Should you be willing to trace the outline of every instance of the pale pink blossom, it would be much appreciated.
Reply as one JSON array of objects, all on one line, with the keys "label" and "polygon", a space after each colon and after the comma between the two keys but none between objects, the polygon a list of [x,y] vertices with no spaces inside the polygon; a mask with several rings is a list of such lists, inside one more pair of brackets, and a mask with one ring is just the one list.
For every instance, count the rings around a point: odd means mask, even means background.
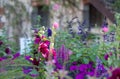
[{"label": "pale pink blossom", "polygon": [[60,25],[56,22],[55,23],[54,21],[53,26],[56,30],[59,26]]},{"label": "pale pink blossom", "polygon": [[53,5],[53,10],[57,11],[60,7],[60,5],[56,3],[56,4]]},{"label": "pale pink blossom", "polygon": [[107,27],[103,27],[102,30],[104,32],[108,32],[109,30],[109,28]]}]

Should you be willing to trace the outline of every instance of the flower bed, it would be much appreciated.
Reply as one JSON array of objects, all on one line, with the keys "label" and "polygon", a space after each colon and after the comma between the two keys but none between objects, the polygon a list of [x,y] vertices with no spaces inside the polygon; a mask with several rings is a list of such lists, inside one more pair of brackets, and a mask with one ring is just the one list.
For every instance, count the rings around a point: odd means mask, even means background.
[{"label": "flower bed", "polygon": [[120,77],[120,62],[119,64],[120,59],[119,48],[120,48],[119,43],[120,37],[120,25],[119,14],[116,14],[116,22],[117,24],[112,26],[108,26],[107,22],[104,22],[103,27],[102,25],[101,31],[103,32],[103,36],[102,39],[98,39],[100,38],[98,35],[90,34],[89,30],[85,31],[83,25],[84,27],[84,22],[78,26],[78,33],[72,31],[71,27],[70,25],[69,31],[64,32],[59,29],[59,24],[55,22],[51,28],[48,28],[42,27],[38,29],[34,29],[34,33],[32,42],[29,46],[30,46],[30,52],[26,54],[20,56],[20,52],[15,52],[11,46],[5,45],[9,42],[7,41],[2,41],[4,38],[1,37],[0,46],[4,48],[0,49],[3,50],[0,58],[0,67],[1,65],[0,72],[0,79],[16,78],[17,79],[21,78],[28,79],[33,79],[31,78],[40,79],[105,79],[119,79]]}]

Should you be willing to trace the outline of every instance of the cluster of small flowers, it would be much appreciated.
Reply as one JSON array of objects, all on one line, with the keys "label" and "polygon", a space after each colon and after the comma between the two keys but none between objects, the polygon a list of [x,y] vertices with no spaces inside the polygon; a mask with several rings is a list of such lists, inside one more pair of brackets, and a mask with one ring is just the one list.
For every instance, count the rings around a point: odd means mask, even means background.
[{"label": "cluster of small flowers", "polygon": [[[82,43],[85,44],[86,44],[86,39],[88,35],[88,31],[90,30],[90,27],[87,27],[87,31],[85,30],[86,28],[85,27],[86,23],[85,19],[82,23],[82,25],[80,22],[77,17],[73,18],[70,22],[68,22],[69,31],[70,35],[71,33],[74,38],[75,34],[80,35]],[[78,27],[78,32],[76,33],[77,32],[73,32],[72,25],[74,19],[77,19]]]},{"label": "cluster of small flowers", "polygon": [[96,61],[96,66],[94,67],[95,64],[92,62],[87,63],[89,64],[79,64],[81,65],[74,64],[70,66],[70,71],[76,71],[76,70],[80,72],[77,74],[75,79],[85,79],[87,76],[99,78],[108,78],[109,77],[109,73],[108,75],[107,70],[102,63],[102,62],[97,56]]},{"label": "cluster of small flowers", "polygon": [[108,34],[103,35],[104,42],[114,42],[115,40],[115,32],[111,32]]},{"label": "cluster of small flowers", "polygon": [[58,58],[54,61],[56,61],[55,64],[56,65],[56,69],[63,69],[65,65],[65,63],[67,63],[70,58],[69,58],[72,53],[72,51],[66,48],[65,45],[62,45],[57,51],[56,58]]},{"label": "cluster of small flowers", "polygon": [[112,32],[108,33],[109,31],[108,23],[106,21],[103,23],[102,30],[104,33],[103,38],[104,42],[114,42],[115,40],[115,31],[110,31]]}]

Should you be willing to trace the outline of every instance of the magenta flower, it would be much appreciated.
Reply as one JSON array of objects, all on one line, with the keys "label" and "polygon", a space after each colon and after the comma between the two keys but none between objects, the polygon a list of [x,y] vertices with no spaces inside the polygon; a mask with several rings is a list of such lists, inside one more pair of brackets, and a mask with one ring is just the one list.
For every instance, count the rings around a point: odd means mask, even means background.
[{"label": "magenta flower", "polygon": [[40,48],[40,52],[41,52],[43,57],[46,59],[48,59],[49,53],[49,49],[47,48]]},{"label": "magenta flower", "polygon": [[3,59],[4,58],[0,57],[0,61],[3,61]]},{"label": "magenta flower", "polygon": [[40,40],[41,41],[40,37],[37,37],[36,35],[34,42],[34,44],[39,44]]},{"label": "magenta flower", "polygon": [[51,51],[54,59],[56,58],[56,50],[55,49],[51,49],[53,50]]},{"label": "magenta flower", "polygon": [[49,47],[50,43],[50,42],[51,41],[47,40],[43,42]]},{"label": "magenta flower", "polygon": [[108,60],[109,55],[107,54],[105,54],[104,57],[105,60]]},{"label": "magenta flower", "polygon": [[79,73],[81,74],[77,74],[75,79],[85,79],[85,74],[83,73]]},{"label": "magenta flower", "polygon": [[120,79],[120,68],[116,68],[116,69],[112,71],[112,75],[107,79]]},{"label": "magenta flower", "polygon": [[40,43],[39,48],[38,46],[38,51],[41,52],[43,57],[47,60],[49,55],[49,44],[50,42],[46,40],[45,42]]},{"label": "magenta flower", "polygon": [[108,53],[107,52],[104,56],[104,59],[107,60],[108,60],[109,56],[112,56],[112,52]]},{"label": "magenta flower", "polygon": [[41,44],[40,42],[39,49],[48,48],[48,45],[46,43],[42,42]]},{"label": "magenta flower", "polygon": [[81,64],[79,68],[80,72],[87,72],[88,67],[87,64]]},{"label": "magenta flower", "polygon": [[[39,65],[40,60],[38,60],[35,58],[33,58],[32,64],[36,66],[40,66]],[[38,72],[39,68],[36,67],[35,68]]]},{"label": "magenta flower", "polygon": [[73,71],[78,69],[78,66],[74,65],[73,65],[71,66],[70,67],[70,71]]},{"label": "magenta flower", "polygon": [[5,56],[1,57],[0,56],[0,61],[6,60],[8,58]]}]

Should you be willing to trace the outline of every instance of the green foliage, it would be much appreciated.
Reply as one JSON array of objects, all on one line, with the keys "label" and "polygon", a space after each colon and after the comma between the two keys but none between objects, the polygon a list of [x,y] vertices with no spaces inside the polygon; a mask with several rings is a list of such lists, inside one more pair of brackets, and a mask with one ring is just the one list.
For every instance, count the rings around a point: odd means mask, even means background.
[{"label": "green foliage", "polygon": [[2,44],[0,46],[0,56],[5,56],[6,55],[5,50],[7,47],[11,47],[10,48],[12,54],[16,53],[16,50],[17,52],[19,48],[15,42],[10,40],[12,37],[10,38],[9,39],[6,32],[7,32],[4,27],[3,29],[1,29],[2,32],[0,36],[0,42],[2,42]]},{"label": "green foliage", "polygon": [[58,48],[63,44],[73,52],[71,56],[70,57],[70,61],[69,62],[71,63],[75,61],[77,61],[79,63],[88,63],[90,61],[95,61],[96,55],[98,52],[100,46],[98,44],[96,45],[97,44],[92,44],[92,39],[96,38],[95,37],[95,35],[91,34],[88,36],[87,40],[90,41],[90,46],[88,42],[88,45],[84,45],[80,40],[80,36],[76,35],[75,38],[71,38],[73,37],[69,34],[68,34],[67,30],[66,32],[60,31],[59,31],[56,36],[55,43],[55,47]]},{"label": "green foliage", "polygon": [[120,9],[120,4],[119,6],[120,2],[120,0],[115,0],[115,4],[114,2],[113,7],[117,12],[120,12],[119,7]]}]

